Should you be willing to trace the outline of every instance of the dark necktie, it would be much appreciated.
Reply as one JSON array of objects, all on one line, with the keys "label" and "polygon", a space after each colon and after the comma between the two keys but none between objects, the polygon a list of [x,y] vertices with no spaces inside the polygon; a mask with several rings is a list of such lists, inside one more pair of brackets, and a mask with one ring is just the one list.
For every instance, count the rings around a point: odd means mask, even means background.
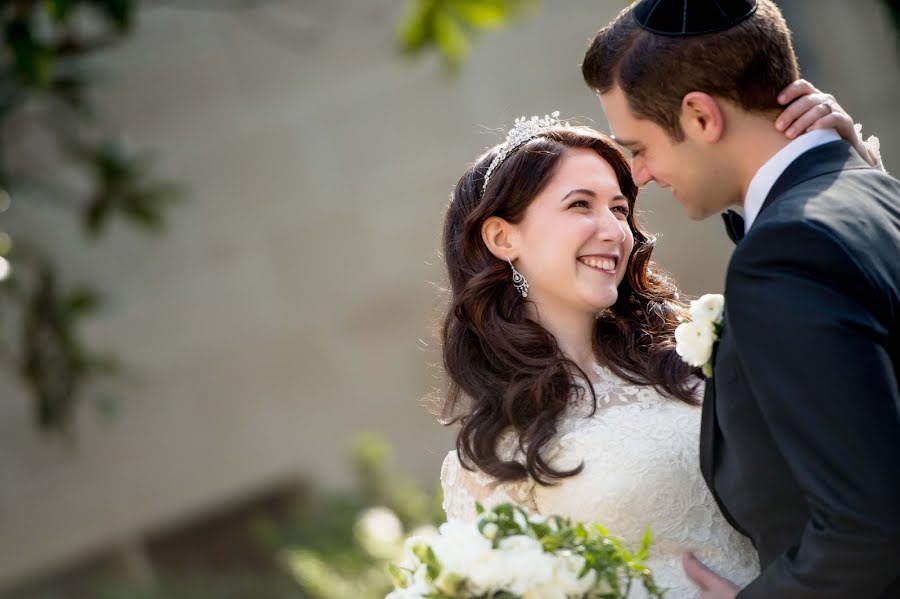
[{"label": "dark necktie", "polygon": [[733,210],[726,210],[722,215],[728,237],[730,238],[735,245],[744,237],[745,229],[745,223],[743,217]]}]

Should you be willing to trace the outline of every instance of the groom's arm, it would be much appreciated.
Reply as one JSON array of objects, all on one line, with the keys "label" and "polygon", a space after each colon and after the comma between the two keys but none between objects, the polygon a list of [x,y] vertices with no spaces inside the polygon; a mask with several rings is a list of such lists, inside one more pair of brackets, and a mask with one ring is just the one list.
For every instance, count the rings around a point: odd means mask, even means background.
[{"label": "groom's arm", "polygon": [[798,543],[772,562],[739,596],[744,599],[878,597],[900,574],[900,399],[891,353],[898,351],[890,335],[888,292],[859,265],[857,258],[825,229],[812,223],[762,224],[741,242],[732,260],[727,281],[728,326],[749,379],[749,385],[778,448],[807,499],[811,516]]}]

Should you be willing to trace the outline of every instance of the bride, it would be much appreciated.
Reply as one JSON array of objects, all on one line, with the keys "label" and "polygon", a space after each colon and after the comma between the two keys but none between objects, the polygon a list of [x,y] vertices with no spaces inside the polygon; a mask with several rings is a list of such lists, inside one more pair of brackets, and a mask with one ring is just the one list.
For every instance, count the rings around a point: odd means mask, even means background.
[{"label": "bride", "polygon": [[[654,539],[647,565],[670,597],[682,599],[699,595],[682,570],[682,554],[692,552],[719,574],[742,586],[758,576],[759,564],[751,543],[726,523],[702,479],[698,466],[699,406],[703,382],[675,353],[673,331],[687,311],[672,281],[650,260],[655,238],[642,229],[633,214],[638,193],[626,157],[609,138],[589,128],[570,126],[549,117],[518,122],[506,143],[490,150],[460,177],[445,217],[443,248],[451,290],[450,306],[442,327],[444,365],[451,382],[442,415],[460,426],[455,449],[444,460],[441,476],[448,519],[474,519],[476,500],[487,507],[509,501],[536,513],[601,523],[635,549],[649,526]],[[812,125],[834,127],[874,166],[878,150],[865,147],[848,116],[840,110],[818,121],[821,94],[813,86],[791,86],[793,101],[781,117],[806,129]]]}]

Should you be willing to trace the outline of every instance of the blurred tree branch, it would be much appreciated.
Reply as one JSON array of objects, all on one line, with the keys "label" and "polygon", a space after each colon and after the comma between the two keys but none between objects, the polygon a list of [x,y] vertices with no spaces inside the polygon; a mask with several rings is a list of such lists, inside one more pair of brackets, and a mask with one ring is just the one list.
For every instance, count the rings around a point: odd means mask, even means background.
[{"label": "blurred tree branch", "polygon": [[[432,49],[438,51],[446,68],[451,72],[458,71],[471,49],[472,40],[481,32],[502,28],[541,4],[540,0],[410,0],[406,15],[398,27],[397,36],[401,51],[406,55],[419,56]],[[884,5],[892,19],[895,31],[898,50],[900,54],[900,0],[878,0]],[[631,2],[624,0],[626,5]]]},{"label": "blurred tree branch", "polygon": [[[52,200],[75,208],[88,239],[99,239],[114,218],[122,219],[141,229],[157,233],[163,229],[165,208],[182,194],[179,186],[153,175],[149,156],[133,152],[119,137],[102,135],[102,124],[91,101],[92,81],[85,62],[122,40],[133,30],[137,9],[137,0],[0,0],[0,191],[0,214],[14,201]],[[101,306],[101,293],[87,283],[70,287],[46,249],[25,233],[13,235],[0,231],[5,242],[0,246],[0,341],[4,345],[0,358],[18,374],[33,396],[35,421],[42,431],[70,434],[74,407],[89,381],[123,373],[116,359],[89,349],[78,334],[81,323]],[[87,188],[59,182],[62,171],[87,183]]]},{"label": "blurred tree branch", "polygon": [[433,48],[438,50],[447,69],[452,72],[458,69],[470,52],[472,40],[481,32],[499,29],[516,19],[520,18],[539,4],[539,0],[412,0],[405,17],[398,30],[399,43],[404,54],[418,56]]}]

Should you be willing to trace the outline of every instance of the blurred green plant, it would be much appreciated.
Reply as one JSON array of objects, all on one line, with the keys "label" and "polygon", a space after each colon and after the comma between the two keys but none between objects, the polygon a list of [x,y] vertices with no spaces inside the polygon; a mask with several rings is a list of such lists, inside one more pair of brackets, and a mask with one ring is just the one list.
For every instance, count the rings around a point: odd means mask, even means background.
[{"label": "blurred green plant", "polygon": [[[61,205],[75,212],[88,239],[98,240],[116,217],[152,233],[163,229],[165,208],[183,194],[180,186],[153,175],[149,155],[133,151],[120,135],[107,134],[91,97],[95,79],[88,66],[97,55],[128,36],[134,29],[138,6],[136,0],[2,0],[0,10],[0,214],[15,200]],[[46,249],[26,234],[0,231],[0,341],[3,345],[2,361],[20,375],[34,398],[35,423],[43,431],[70,434],[74,407],[91,381],[123,372],[115,358],[99,354],[87,347],[78,332],[83,321],[101,306],[101,292],[87,284],[71,285]]]},{"label": "blurred green plant", "polygon": [[[52,597],[77,597],[85,599],[358,599],[383,599],[393,586],[388,566],[400,559],[405,538],[411,534],[436,532],[436,527],[445,520],[439,482],[429,489],[395,470],[391,448],[383,436],[369,433],[357,436],[352,442],[351,459],[356,475],[355,485],[341,491],[326,492],[308,485],[283,489],[280,497],[239,516],[239,520],[223,520],[227,526],[239,525],[247,534],[222,537],[221,531],[207,529],[208,538],[199,545],[195,536],[191,547],[201,553],[191,565],[169,557],[167,566],[152,563],[152,552],[148,552],[152,581],[137,582],[126,574],[102,569],[83,574],[74,586],[71,578],[37,591],[17,594],[15,599],[48,599]],[[203,558],[204,546],[210,543],[209,553],[229,553],[229,548],[218,545],[224,537],[239,544],[244,563],[231,562],[224,569]]]},{"label": "blurred green plant", "polygon": [[268,574],[254,574],[238,572],[218,572],[187,575],[163,576],[150,588],[137,588],[132,585],[111,582],[99,583],[94,590],[88,592],[89,596],[68,594],[63,597],[79,597],[79,599],[264,599],[306,599],[292,580]]},{"label": "blurred green plant", "polygon": [[[541,4],[540,0],[410,0],[409,7],[398,29],[397,35],[402,53],[416,57],[432,49],[438,50],[445,66],[451,72],[457,72],[471,50],[472,41],[479,33],[502,28]],[[885,7],[893,22],[898,52],[900,54],[900,0],[879,0]],[[631,0],[619,0],[627,5]]]},{"label": "blurred green plant", "polygon": [[481,32],[499,29],[524,15],[539,4],[539,0],[412,0],[398,31],[399,43],[404,54],[418,56],[433,48],[438,50],[448,71],[456,71],[470,52],[472,42]]},{"label": "blurred green plant", "polygon": [[398,474],[391,466],[392,459],[390,447],[382,437],[372,434],[360,436],[354,443],[353,458],[358,480],[357,488],[349,493],[325,494],[313,498],[306,507],[284,522],[264,518],[255,523],[257,535],[265,545],[273,548],[282,563],[295,579],[306,596],[316,599],[381,599],[393,588],[387,567],[401,555],[405,538],[414,531],[433,529],[445,520],[439,483],[433,490],[426,490],[413,480]]}]

